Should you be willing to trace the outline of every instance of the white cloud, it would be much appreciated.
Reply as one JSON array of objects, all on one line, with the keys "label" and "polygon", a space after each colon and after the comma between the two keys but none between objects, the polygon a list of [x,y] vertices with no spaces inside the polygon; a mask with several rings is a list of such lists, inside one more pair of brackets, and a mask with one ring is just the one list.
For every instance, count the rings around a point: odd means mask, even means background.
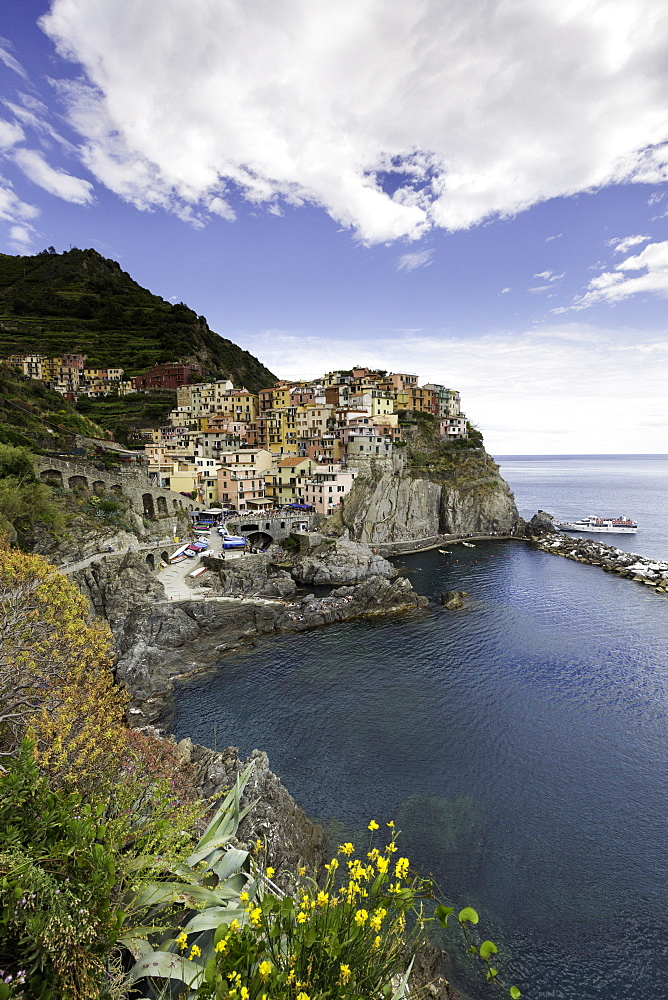
[{"label": "white cloud", "polygon": [[420,252],[406,253],[400,256],[395,267],[399,271],[412,271],[418,268],[426,267],[432,264],[435,250],[431,249]]},{"label": "white cloud", "polygon": [[0,120],[0,151],[4,152],[25,139],[25,134],[19,125],[4,120]]},{"label": "white cloud", "polygon": [[565,276],[565,272],[557,274],[551,270],[545,270],[545,271],[534,274],[534,277],[540,278],[550,282],[554,282],[559,280]]},{"label": "white cloud", "polygon": [[[414,0],[410,5],[369,0],[276,0],[272,3],[198,3],[190,0],[55,0],[41,23],[62,55],[81,64],[89,81],[67,83],[70,119],[84,137],[84,160],[100,181],[139,207],[202,210],[231,182],[249,202],[274,207],[278,201],[317,204],[368,243],[423,236],[434,225],[455,231],[491,217],[513,214],[543,200],[625,181],[659,182],[668,178],[666,99],[668,64],[664,58],[668,11],[654,0],[590,0],[526,0],[522,4],[493,0]],[[395,172],[392,194],[382,188],[386,171]]]},{"label": "white cloud", "polygon": [[608,241],[606,245],[614,247],[615,252],[625,253],[633,247],[650,240],[651,236],[634,235],[623,238],[614,238]]},{"label": "white cloud", "polygon": [[[577,298],[570,308],[583,309],[600,302],[615,303],[636,294],[650,292],[664,296],[668,295],[668,241],[649,244],[639,254],[629,257],[617,264],[614,271],[605,271],[590,281],[585,294]],[[632,276],[625,275],[628,272],[643,271],[642,275]]]},{"label": "white cloud", "polygon": [[444,332],[393,335],[365,340],[360,354],[360,338],[330,338],[323,340],[300,331],[270,330],[251,336],[231,331],[225,333],[259,356],[280,377],[312,377],[332,369],[361,364],[405,372],[407,357],[415,360],[410,370],[420,375],[420,382],[438,382],[460,390],[466,415],[482,427],[488,449],[496,454],[561,454],[665,452],[665,428],[668,423],[668,397],[665,392],[665,373],[668,362],[668,337],[631,330],[600,329],[576,322],[534,330],[492,335],[470,341]]},{"label": "white cloud", "polygon": [[15,151],[13,158],[17,164],[30,180],[48,192],[74,204],[86,205],[91,203],[93,199],[93,186],[87,181],[51,167],[39,151],[22,148]]},{"label": "white cloud", "polygon": [[0,36],[0,61],[8,68],[12,70],[25,79],[27,75],[24,69],[11,53],[12,46],[10,41]]},{"label": "white cloud", "polygon": [[7,232],[8,248],[14,252],[23,253],[29,248],[32,240],[37,234],[30,223],[39,215],[39,209],[19,199],[6,179],[0,177],[0,221],[8,224]]},{"label": "white cloud", "polygon": [[558,239],[564,236],[563,232],[553,235],[549,236],[545,238],[545,242],[550,242],[557,239]]},{"label": "white cloud", "polygon": [[25,224],[21,225],[17,224],[10,227],[8,233],[10,247],[18,253],[26,253],[30,251],[35,234],[34,228]]},{"label": "white cloud", "polygon": [[507,286],[502,289],[500,293],[502,295],[509,293],[512,289],[511,288]]}]

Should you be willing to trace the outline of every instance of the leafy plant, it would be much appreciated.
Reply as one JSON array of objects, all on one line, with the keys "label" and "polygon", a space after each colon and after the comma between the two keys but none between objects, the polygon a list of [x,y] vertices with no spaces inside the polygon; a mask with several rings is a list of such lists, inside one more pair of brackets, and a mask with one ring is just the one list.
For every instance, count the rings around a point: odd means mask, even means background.
[{"label": "leafy plant", "polygon": [[[162,879],[142,884],[139,893],[128,892],[123,901],[127,919],[119,943],[128,949],[136,960],[127,980],[132,984],[145,979],[147,989],[152,996],[171,997],[193,996],[204,981],[206,961],[214,957],[214,933],[221,923],[246,920],[240,900],[249,875],[242,871],[247,864],[248,852],[230,846],[242,820],[253,807],[254,801],[241,809],[241,796],[255,766],[253,761],[237,778],[234,786],[224,798],[193,851],[184,861],[164,870]],[[184,986],[191,991],[184,994]]]}]

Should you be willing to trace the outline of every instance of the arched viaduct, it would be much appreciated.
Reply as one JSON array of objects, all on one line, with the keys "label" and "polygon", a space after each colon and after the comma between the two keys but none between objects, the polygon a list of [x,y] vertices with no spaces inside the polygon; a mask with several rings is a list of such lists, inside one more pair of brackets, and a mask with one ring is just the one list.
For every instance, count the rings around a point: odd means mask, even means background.
[{"label": "arched viaduct", "polygon": [[42,456],[36,456],[35,461],[39,477],[44,482],[64,489],[91,493],[101,496],[123,496],[130,502],[135,512],[141,516],[152,520],[163,517],[172,517],[180,511],[202,510],[202,504],[170,490],[157,488],[144,469],[121,469],[113,472],[102,471],[90,465]]}]

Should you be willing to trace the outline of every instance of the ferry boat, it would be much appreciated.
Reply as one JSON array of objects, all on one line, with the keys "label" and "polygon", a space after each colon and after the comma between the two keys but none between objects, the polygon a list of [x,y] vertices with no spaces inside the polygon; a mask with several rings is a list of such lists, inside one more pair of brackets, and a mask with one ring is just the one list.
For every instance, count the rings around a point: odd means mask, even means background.
[{"label": "ferry boat", "polygon": [[637,523],[622,515],[615,517],[601,517],[591,515],[574,522],[557,522],[556,525],[560,530],[570,532],[574,531],[625,534],[633,534],[637,532],[638,527]]}]

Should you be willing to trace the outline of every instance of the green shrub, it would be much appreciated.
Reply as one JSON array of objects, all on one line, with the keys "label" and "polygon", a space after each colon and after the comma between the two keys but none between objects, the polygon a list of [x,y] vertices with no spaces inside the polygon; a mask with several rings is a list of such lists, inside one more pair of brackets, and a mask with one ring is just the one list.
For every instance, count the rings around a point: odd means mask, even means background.
[{"label": "green shrub", "polygon": [[0,785],[0,829],[3,835],[0,856],[0,966],[6,974],[26,976],[25,996],[37,1000],[92,1000],[99,996],[99,984],[104,971],[104,959],[115,940],[121,919],[110,903],[115,871],[113,855],[104,842],[104,828],[99,825],[100,811],[81,801],[80,795],[50,791],[46,780],[38,771],[31,744],[25,740],[19,756],[11,761]]}]

